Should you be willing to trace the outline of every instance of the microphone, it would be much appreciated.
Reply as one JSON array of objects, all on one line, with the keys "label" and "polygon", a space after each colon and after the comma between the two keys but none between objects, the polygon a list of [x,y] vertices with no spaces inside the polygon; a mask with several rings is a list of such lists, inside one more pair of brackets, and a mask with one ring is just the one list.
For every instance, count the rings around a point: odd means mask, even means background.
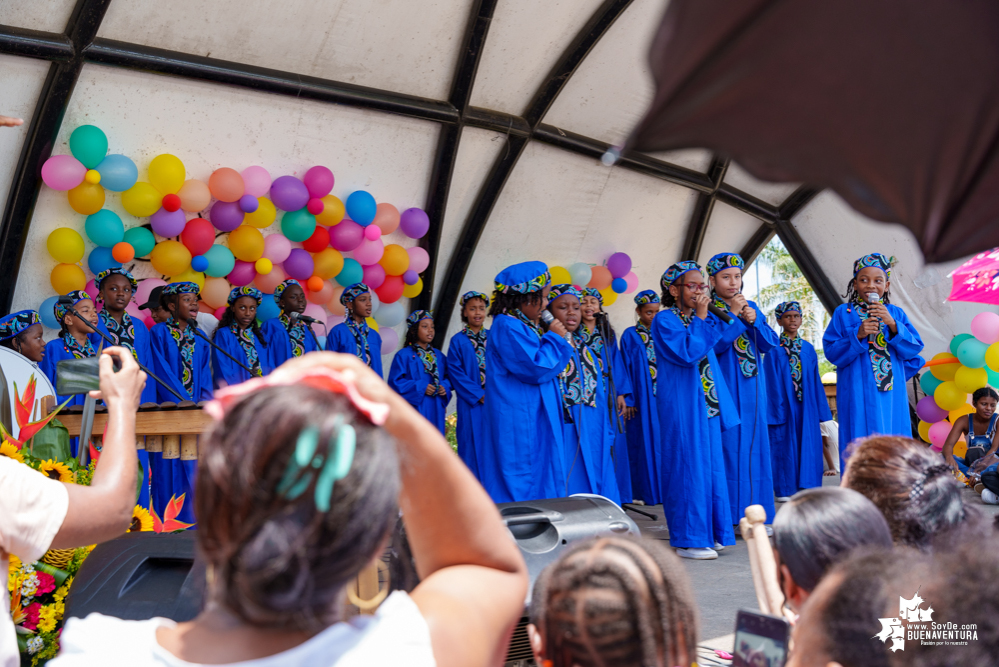
[{"label": "microphone", "polygon": [[192,328],[196,335],[197,335],[204,339],[210,346],[223,354],[239,366],[248,372],[252,377],[253,371],[243,363],[217,345],[204,334],[198,327],[198,323],[195,317],[187,318],[187,325]]},{"label": "microphone", "polygon": [[[881,298],[877,293],[873,292],[869,292],[866,294],[868,303],[872,304],[875,303],[881,303]],[[874,343],[876,340],[876,334],[869,334],[868,338],[869,342]],[[880,324],[880,319],[878,319],[878,320]]]},{"label": "microphone", "polygon": [[[551,325],[555,320],[555,319],[551,312],[546,309],[541,312],[540,318],[543,330],[548,331]],[[564,337],[566,341],[571,343],[571,334],[567,332]]]},{"label": "microphone", "polygon": [[727,324],[730,324],[734,321],[730,313],[717,307],[712,304],[708,304],[708,311],[720,319]]},{"label": "microphone", "polygon": [[303,315],[296,312],[292,312],[289,316],[290,321],[294,323],[299,320],[309,325],[314,324],[317,320],[309,316]]}]

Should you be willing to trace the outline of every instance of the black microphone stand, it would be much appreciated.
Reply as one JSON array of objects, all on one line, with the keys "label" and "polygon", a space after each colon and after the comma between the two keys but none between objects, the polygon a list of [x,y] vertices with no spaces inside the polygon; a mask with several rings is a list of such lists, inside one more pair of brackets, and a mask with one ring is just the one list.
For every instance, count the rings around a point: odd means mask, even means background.
[{"label": "black microphone stand", "polygon": [[253,377],[253,371],[227,352],[217,345],[211,340],[198,328],[196,319],[192,317],[187,320],[188,326],[192,327],[196,335],[200,336],[203,339],[213,348],[219,351],[239,366],[248,372]]},{"label": "black microphone stand", "polygon": [[317,337],[312,329],[311,324],[316,321],[312,317],[312,322],[306,322],[305,319],[300,316],[295,312],[296,317],[292,318],[289,314],[289,323],[287,330],[290,336],[291,327],[298,321],[302,321],[312,338],[316,348],[319,351],[323,350],[318,341]]}]

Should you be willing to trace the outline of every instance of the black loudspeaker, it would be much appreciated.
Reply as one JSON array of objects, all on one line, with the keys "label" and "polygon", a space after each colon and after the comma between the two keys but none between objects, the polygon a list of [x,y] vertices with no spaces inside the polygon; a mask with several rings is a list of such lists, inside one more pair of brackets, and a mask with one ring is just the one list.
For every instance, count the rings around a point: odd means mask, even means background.
[{"label": "black loudspeaker", "polygon": [[144,532],[129,533],[117,539],[98,545],[84,563],[77,575],[66,599],[66,617],[84,617],[93,612],[130,620],[143,620],[162,616],[179,622],[193,619],[203,608],[205,589],[205,566],[195,557],[196,537],[194,530],[167,534]]}]

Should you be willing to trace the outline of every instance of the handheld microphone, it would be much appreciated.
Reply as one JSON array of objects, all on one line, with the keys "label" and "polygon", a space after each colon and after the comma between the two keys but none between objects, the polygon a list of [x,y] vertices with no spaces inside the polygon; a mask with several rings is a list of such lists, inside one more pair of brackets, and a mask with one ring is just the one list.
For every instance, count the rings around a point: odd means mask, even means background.
[{"label": "handheld microphone", "polygon": [[[866,293],[868,303],[881,303],[881,298],[877,293],[873,292]],[[870,343],[876,342],[876,334],[869,334],[868,339]],[[880,319],[877,320],[880,322]]]},{"label": "handheld microphone", "polygon": [[720,319],[727,324],[731,324],[733,322],[733,318],[730,313],[717,307],[712,304],[708,304],[708,311]]},{"label": "handheld microphone", "polygon": [[[551,325],[555,320],[555,319],[551,312],[547,310],[542,310],[540,317],[542,328],[546,331],[548,331]],[[564,337],[567,341],[571,343],[571,335],[567,332]]]}]

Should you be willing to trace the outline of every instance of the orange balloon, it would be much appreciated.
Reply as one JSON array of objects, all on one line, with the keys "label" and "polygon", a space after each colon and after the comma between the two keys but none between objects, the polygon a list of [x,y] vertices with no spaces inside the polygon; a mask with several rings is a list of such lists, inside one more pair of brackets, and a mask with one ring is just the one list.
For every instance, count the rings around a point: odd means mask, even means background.
[{"label": "orange balloon", "polygon": [[224,167],[214,171],[210,177],[208,185],[211,193],[216,199],[226,202],[234,202],[240,199],[244,193],[245,189],[244,183],[242,177],[238,172],[230,168]]},{"label": "orange balloon", "polygon": [[611,273],[606,267],[600,266],[596,266],[592,268],[591,279],[587,286],[600,290],[610,287],[613,280],[613,277]]},{"label": "orange balloon", "polygon": [[71,207],[78,213],[85,215],[90,215],[100,211],[105,202],[105,193],[104,188],[100,185],[86,181],[68,191],[67,195]]},{"label": "orange balloon", "polygon": [[323,289],[323,280],[317,276],[313,276],[308,279],[307,284],[308,289],[312,292],[318,292]]},{"label": "orange balloon", "polygon": [[123,241],[114,245],[112,249],[112,255],[115,260],[122,263],[131,261],[135,255],[135,251],[132,245]]},{"label": "orange balloon", "polygon": [[379,262],[384,269],[387,275],[394,276],[400,276],[409,268],[410,258],[405,248],[397,244],[390,244],[384,247],[383,255]]},{"label": "orange balloon", "polygon": [[52,286],[57,294],[62,295],[74,290],[83,290],[86,286],[86,277],[82,268],[75,264],[68,264],[62,263],[55,266],[51,273],[50,280]]},{"label": "orange balloon", "polygon": [[314,269],[313,274],[324,280],[328,280],[333,278],[340,273],[344,265],[344,258],[340,252],[332,248],[328,247],[313,255],[314,265]]},{"label": "orange balloon", "polygon": [[227,305],[228,298],[231,288],[226,278],[206,277],[205,284],[201,292],[201,297],[213,310]]},{"label": "orange balloon", "polygon": [[228,247],[236,258],[248,262],[254,262],[262,257],[265,247],[264,237],[258,228],[247,225],[241,225],[230,233],[228,239]]},{"label": "orange balloon", "polygon": [[339,223],[345,217],[345,207],[342,201],[338,198],[332,195],[326,195],[320,199],[324,205],[323,211],[319,214],[315,216],[317,223],[328,227]]},{"label": "orange balloon", "polygon": [[330,313],[334,315],[345,316],[345,307],[340,302],[340,298],[344,290],[343,286],[335,288],[331,297],[326,306]]},{"label": "orange balloon", "polygon": [[186,181],[180,189],[178,195],[181,201],[181,207],[184,211],[191,212],[199,212],[205,210],[211,202],[211,193],[208,185],[198,180],[192,179]]}]

